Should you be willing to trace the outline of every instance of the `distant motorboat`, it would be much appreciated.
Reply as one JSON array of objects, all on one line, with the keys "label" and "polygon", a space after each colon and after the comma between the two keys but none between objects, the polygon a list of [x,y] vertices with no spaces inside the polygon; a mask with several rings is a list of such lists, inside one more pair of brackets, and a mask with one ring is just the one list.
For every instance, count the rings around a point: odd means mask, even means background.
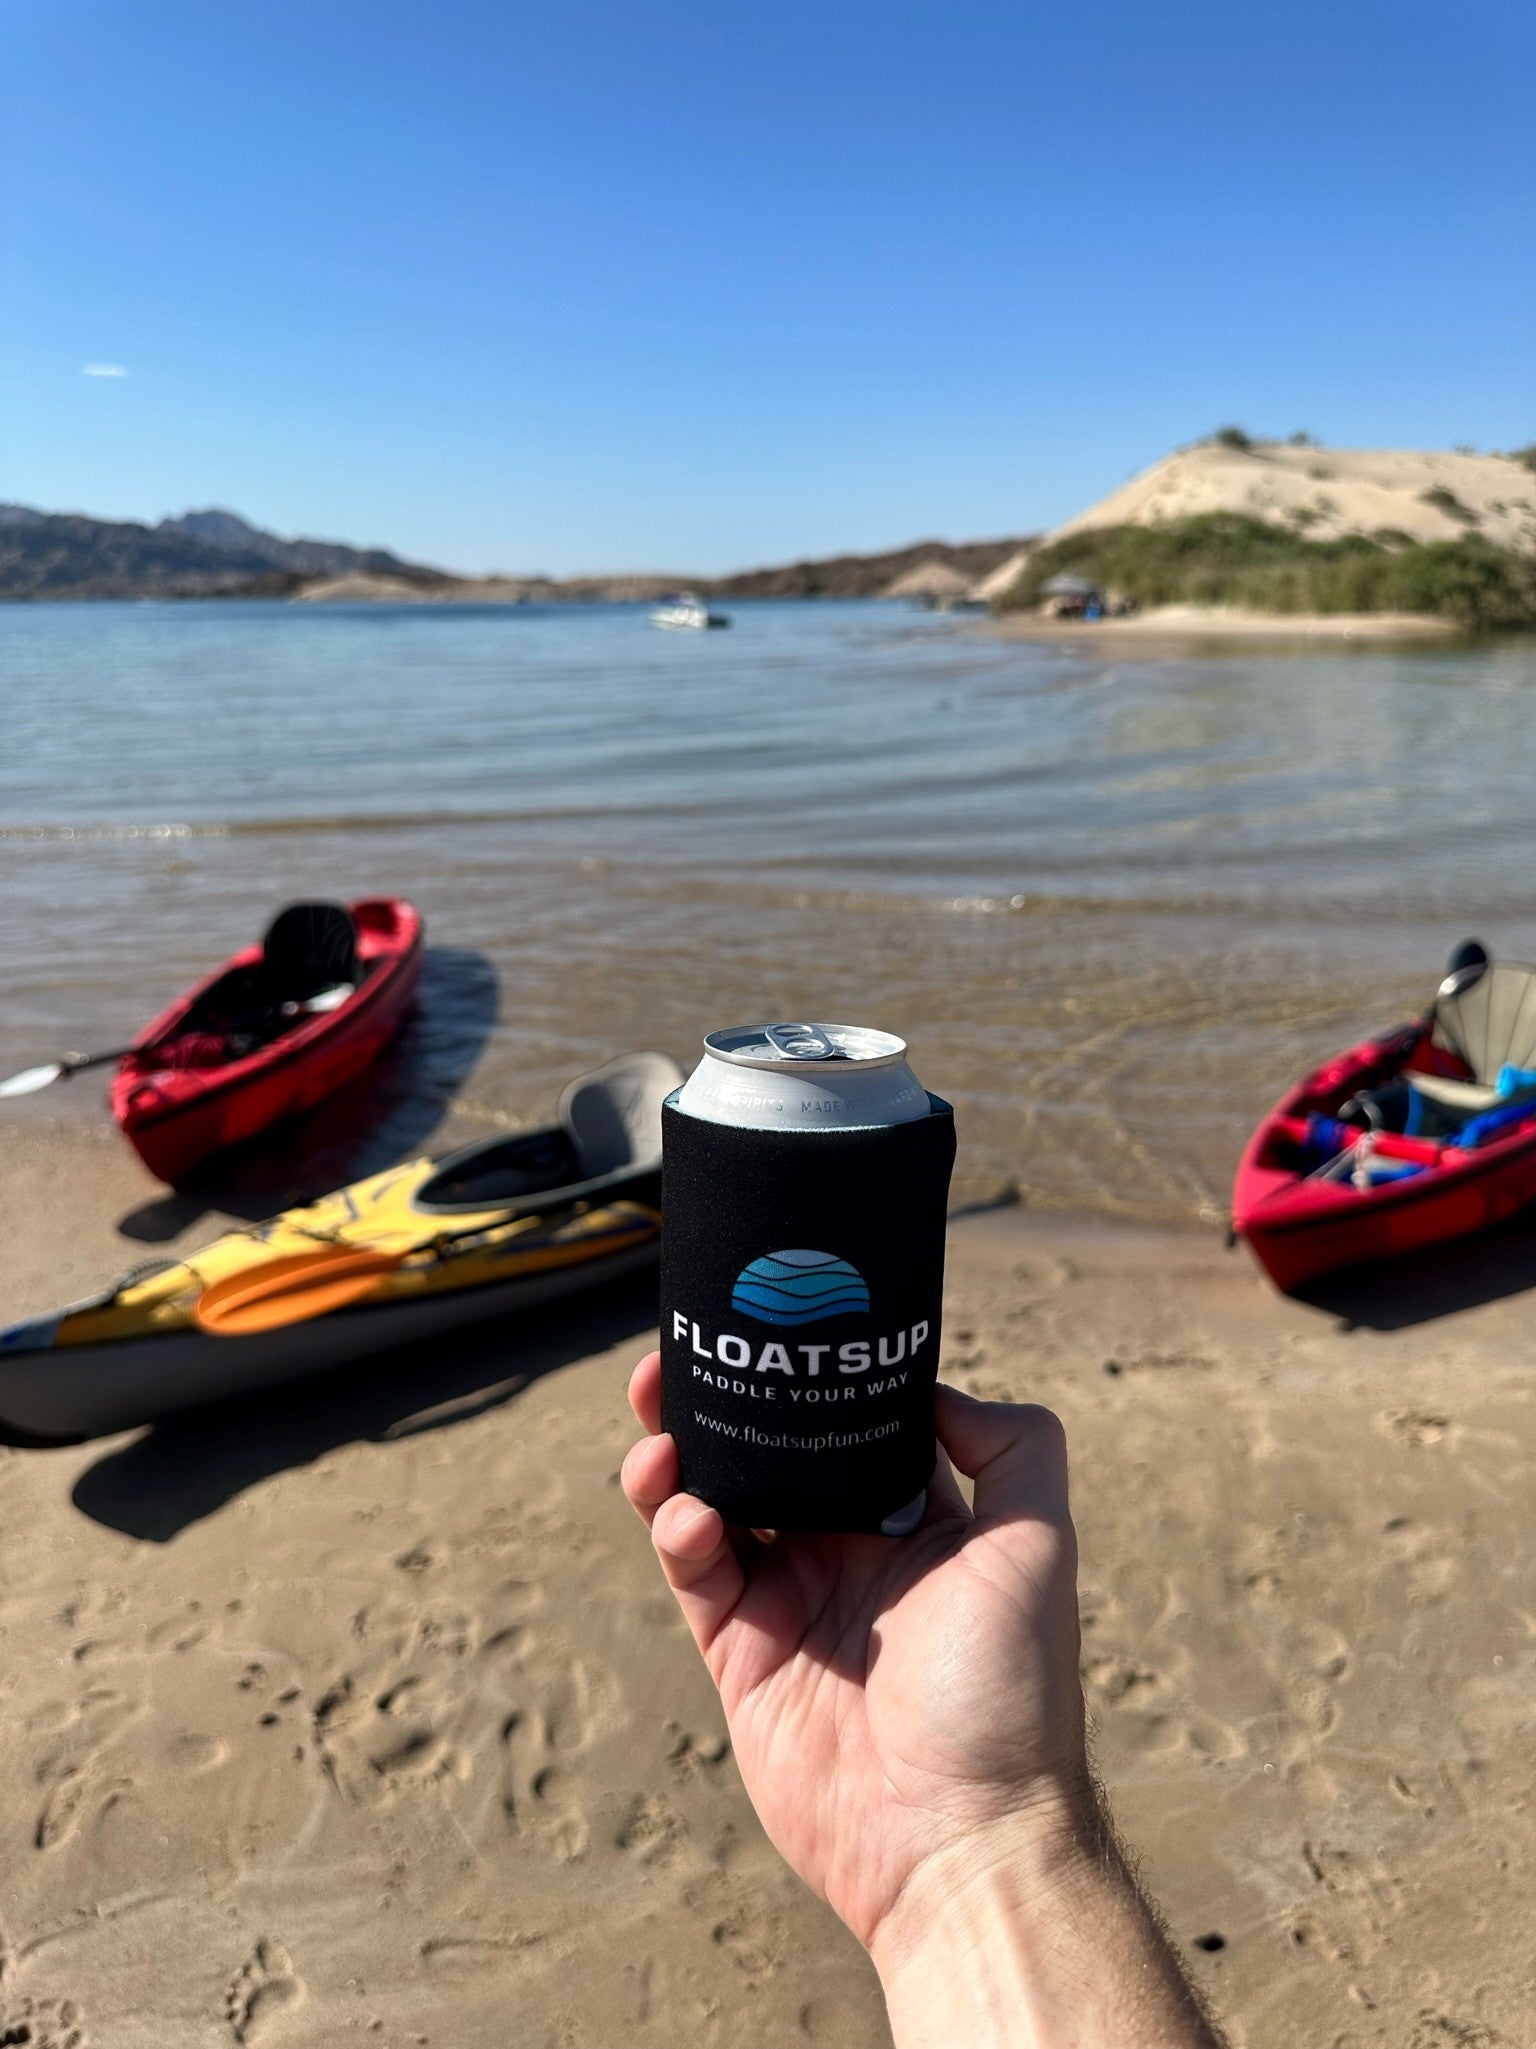
[{"label": "distant motorboat", "polygon": [[653,626],[670,629],[699,630],[728,627],[731,623],[729,616],[710,611],[706,603],[694,593],[676,593],[664,599],[649,615]]}]

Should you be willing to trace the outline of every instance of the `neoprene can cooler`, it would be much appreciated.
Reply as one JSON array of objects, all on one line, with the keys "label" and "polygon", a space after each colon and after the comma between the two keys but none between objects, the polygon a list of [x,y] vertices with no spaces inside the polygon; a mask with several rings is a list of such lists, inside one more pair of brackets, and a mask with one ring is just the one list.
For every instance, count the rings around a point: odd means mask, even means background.
[{"label": "neoprene can cooler", "polygon": [[900,1038],[862,1026],[779,1024],[712,1032],[698,1069],[664,1106],[661,1271],[662,1423],[678,1444],[682,1488],[717,1507],[727,1521],[756,1528],[906,1534],[921,1521],[935,1456],[932,1408],[939,1352],[947,1199],[955,1149],[953,1109],[918,1084]]}]

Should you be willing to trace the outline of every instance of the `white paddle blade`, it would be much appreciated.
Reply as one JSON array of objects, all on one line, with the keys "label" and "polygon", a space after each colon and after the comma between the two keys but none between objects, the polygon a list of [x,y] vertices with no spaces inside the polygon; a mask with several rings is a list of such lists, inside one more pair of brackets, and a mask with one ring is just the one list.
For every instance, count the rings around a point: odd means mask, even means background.
[{"label": "white paddle blade", "polygon": [[0,1083],[0,1097],[19,1096],[42,1089],[63,1076],[66,1070],[62,1064],[55,1062],[25,1070]]}]

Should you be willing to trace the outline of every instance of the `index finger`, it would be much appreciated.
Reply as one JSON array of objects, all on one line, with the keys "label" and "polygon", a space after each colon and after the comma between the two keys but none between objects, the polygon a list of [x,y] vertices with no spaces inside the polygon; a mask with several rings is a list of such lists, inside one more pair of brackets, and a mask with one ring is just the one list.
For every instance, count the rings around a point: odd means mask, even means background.
[{"label": "index finger", "polygon": [[651,1351],[640,1360],[632,1373],[628,1391],[631,1407],[648,1435],[657,1435],[661,1428],[661,1356],[659,1351]]},{"label": "index finger", "polygon": [[1064,1524],[1068,1521],[1068,1474],[1065,1436],[1058,1417],[1039,1405],[978,1401],[954,1387],[941,1383],[936,1392],[936,1422],[939,1438],[958,1470],[975,1481],[974,1504],[977,1518],[1008,1520],[1021,1515]]}]

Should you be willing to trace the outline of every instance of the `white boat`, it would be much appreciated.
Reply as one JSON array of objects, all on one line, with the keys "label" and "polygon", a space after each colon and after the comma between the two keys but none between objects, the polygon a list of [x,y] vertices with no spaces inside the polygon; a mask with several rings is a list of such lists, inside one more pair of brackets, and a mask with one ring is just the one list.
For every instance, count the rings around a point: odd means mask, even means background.
[{"label": "white boat", "polygon": [[695,594],[683,592],[666,597],[650,614],[650,621],[655,626],[668,629],[699,630],[728,627],[731,622],[727,615],[711,612],[705,602]]}]

